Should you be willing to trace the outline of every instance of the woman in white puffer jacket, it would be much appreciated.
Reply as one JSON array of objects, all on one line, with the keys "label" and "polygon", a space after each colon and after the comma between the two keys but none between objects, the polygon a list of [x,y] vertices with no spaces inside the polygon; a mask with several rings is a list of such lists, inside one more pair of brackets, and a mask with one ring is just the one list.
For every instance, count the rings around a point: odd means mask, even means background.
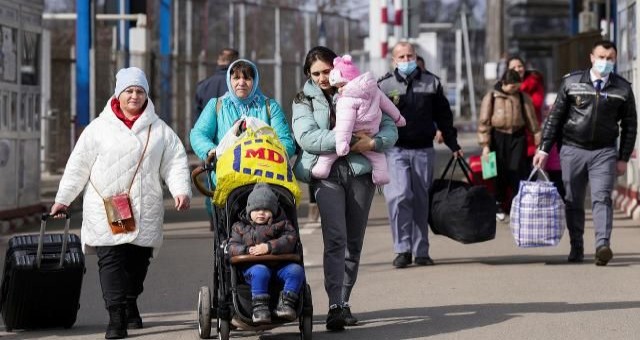
[{"label": "woman in white puffer jacket", "polygon": [[[110,320],[105,337],[110,340],[127,337],[127,328],[142,328],[142,323],[137,306],[136,299],[142,291],[150,258],[156,254],[163,240],[162,232],[164,212],[162,180],[166,183],[174,199],[177,211],[189,209],[191,194],[191,186],[186,152],[179,138],[171,128],[156,115],[154,105],[148,97],[149,87],[144,72],[136,67],[120,69],[117,76],[114,96],[110,98],[101,114],[86,127],[79,138],[67,163],[51,212],[53,216],[64,210],[84,189],[83,214],[81,237],[84,253],[97,253],[101,285],[106,307],[109,312]],[[136,228],[132,231],[114,234],[108,221],[102,197],[127,193],[133,180],[129,193]]]}]

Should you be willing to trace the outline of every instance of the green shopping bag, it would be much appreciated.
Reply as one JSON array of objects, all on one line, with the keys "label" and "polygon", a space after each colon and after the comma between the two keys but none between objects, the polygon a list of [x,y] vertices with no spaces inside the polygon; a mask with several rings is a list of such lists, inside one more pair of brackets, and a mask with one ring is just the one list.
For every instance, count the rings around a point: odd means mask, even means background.
[{"label": "green shopping bag", "polygon": [[493,178],[497,176],[497,172],[496,155],[495,151],[491,151],[486,157],[484,156],[481,157],[482,173],[483,179],[488,179]]}]

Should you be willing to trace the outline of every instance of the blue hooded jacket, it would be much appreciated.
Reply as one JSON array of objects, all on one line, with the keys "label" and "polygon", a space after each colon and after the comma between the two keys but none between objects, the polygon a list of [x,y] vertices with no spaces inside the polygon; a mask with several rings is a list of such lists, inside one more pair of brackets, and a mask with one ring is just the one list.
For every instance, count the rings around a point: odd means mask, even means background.
[{"label": "blue hooded jacket", "polygon": [[[273,99],[269,99],[270,109],[270,118],[265,105],[267,97],[259,90],[259,72],[254,63],[245,59],[239,59],[230,65],[227,71],[226,79],[229,90],[222,97],[211,99],[205,107],[190,133],[191,146],[198,157],[205,160],[210,150],[214,149],[237,120],[246,117],[255,117],[267,123],[273,128],[289,157],[293,156],[295,152],[295,144],[290,132],[290,128],[279,104]],[[251,91],[247,97],[243,99],[236,97],[231,85],[231,70],[237,62],[243,62],[248,64],[253,68],[255,75]],[[222,100],[222,105],[218,113],[216,113],[217,100]]]}]

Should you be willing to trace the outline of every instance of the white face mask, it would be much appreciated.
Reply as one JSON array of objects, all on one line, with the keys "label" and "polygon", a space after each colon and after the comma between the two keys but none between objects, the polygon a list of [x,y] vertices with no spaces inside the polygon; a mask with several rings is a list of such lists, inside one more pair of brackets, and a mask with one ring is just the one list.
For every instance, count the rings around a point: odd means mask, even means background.
[{"label": "white face mask", "polygon": [[601,76],[605,77],[610,74],[613,70],[615,65],[615,63],[607,60],[601,59],[596,59],[593,65],[593,69],[598,72]]}]

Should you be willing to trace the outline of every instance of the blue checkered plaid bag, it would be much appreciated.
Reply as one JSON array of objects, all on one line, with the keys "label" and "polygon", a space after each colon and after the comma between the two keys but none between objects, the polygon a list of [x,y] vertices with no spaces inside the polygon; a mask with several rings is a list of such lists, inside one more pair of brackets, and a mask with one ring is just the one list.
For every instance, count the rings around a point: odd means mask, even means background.
[{"label": "blue checkered plaid bag", "polygon": [[[566,227],[565,212],[565,208],[564,203],[555,186],[548,179],[542,170],[535,168],[531,173],[527,181],[521,181],[518,194],[513,198],[510,215],[510,227],[518,247],[531,247],[554,246],[558,244],[561,239]],[[544,177],[545,181],[530,181],[535,173],[540,173]]]}]

